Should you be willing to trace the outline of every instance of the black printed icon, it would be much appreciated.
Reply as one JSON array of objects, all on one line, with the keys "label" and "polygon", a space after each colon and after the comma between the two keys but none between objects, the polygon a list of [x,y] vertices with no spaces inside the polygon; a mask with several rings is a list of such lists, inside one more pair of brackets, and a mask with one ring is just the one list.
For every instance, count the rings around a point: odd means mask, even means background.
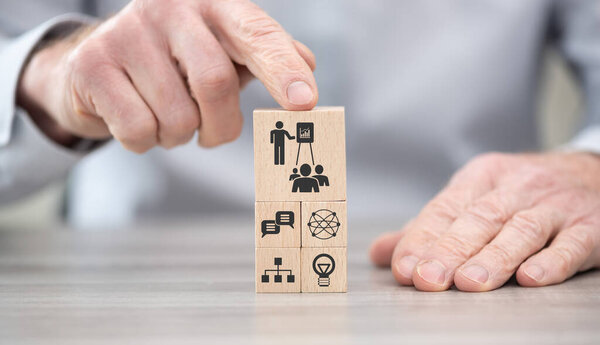
[{"label": "black printed icon", "polygon": [[298,122],[296,125],[297,131],[296,136],[296,140],[298,144],[297,157],[296,161],[296,165],[298,165],[299,157],[302,143],[308,143],[310,148],[311,158],[313,166],[314,164],[314,157],[313,153],[312,144],[314,141],[314,123],[310,122]]},{"label": "black printed icon", "polygon": [[288,283],[295,283],[295,277],[291,269],[281,269],[280,267],[282,264],[282,257],[275,257],[274,260],[275,269],[264,269],[264,273],[261,277],[261,283],[269,283],[270,279],[269,273],[275,273],[273,281],[276,283],[282,283],[282,274],[287,272],[286,281]]},{"label": "black printed icon", "polygon": [[322,165],[317,165],[315,168],[315,172],[316,174],[312,176],[314,178],[318,180],[319,186],[329,186],[329,180],[327,176],[323,174],[324,169]]},{"label": "black printed icon", "polygon": [[330,275],[334,272],[335,268],[335,261],[331,255],[325,253],[321,253],[315,257],[312,264],[313,270],[318,276],[317,284],[321,287],[330,287]]},{"label": "black printed icon", "polygon": [[322,240],[326,240],[335,237],[341,225],[337,216],[336,212],[326,209],[321,209],[312,213],[307,225],[311,233],[311,236]]},{"label": "black printed icon", "polygon": [[263,220],[261,223],[261,227],[262,239],[268,234],[280,234],[280,226],[290,226],[293,230],[294,226],[294,222],[295,218],[294,212],[290,211],[278,211],[275,215],[275,220]]},{"label": "black printed icon", "polygon": [[[324,174],[324,167],[320,164],[315,166],[315,159],[312,145],[315,140],[315,135],[314,131],[315,127],[313,122],[300,122],[296,123],[296,136],[290,135],[288,131],[283,129],[284,125],[282,121],[277,121],[275,125],[276,129],[271,130],[270,135],[270,142],[274,148],[274,165],[285,165],[285,144],[286,140],[296,139],[298,147],[297,149],[296,166],[298,166],[302,144],[309,144],[310,153],[312,165],[305,163],[298,167],[293,168],[288,180],[293,182],[292,187],[292,192],[309,193],[320,193],[320,187],[326,187],[330,185],[328,176]],[[264,226],[271,228],[266,233],[279,233],[275,227],[277,225],[272,221],[265,222]],[[314,174],[311,176],[313,169],[314,165]],[[266,232],[262,231],[264,236]]]},{"label": "black printed icon", "polygon": [[290,135],[287,130],[283,129],[283,121],[277,121],[275,125],[276,129],[275,129],[270,132],[270,143],[274,145],[274,165],[285,165],[285,142],[286,138],[290,140],[297,138]]},{"label": "black printed icon", "polygon": [[302,175],[298,174],[298,170],[297,168],[293,168],[292,173],[289,177],[289,181],[292,181],[297,178],[301,176]]},{"label": "black printed icon", "polygon": [[318,179],[310,176],[312,170],[309,164],[303,164],[300,168],[301,177],[297,177],[293,179],[292,192],[300,192],[305,193],[310,192],[314,192],[319,193],[319,183]]}]

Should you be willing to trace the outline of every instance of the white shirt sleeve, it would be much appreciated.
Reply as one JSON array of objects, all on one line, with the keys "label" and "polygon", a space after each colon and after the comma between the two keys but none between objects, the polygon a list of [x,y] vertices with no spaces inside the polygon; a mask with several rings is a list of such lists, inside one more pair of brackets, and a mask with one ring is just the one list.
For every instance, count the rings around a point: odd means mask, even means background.
[{"label": "white shirt sleeve", "polygon": [[3,39],[0,46],[0,179],[0,204],[13,201],[53,181],[65,177],[69,169],[82,157],[84,153],[68,149],[55,143],[45,136],[30,119],[27,113],[16,106],[16,91],[19,78],[23,68],[31,52],[36,46],[47,34],[51,33],[71,30],[91,20],[91,18],[75,14],[57,17],[15,39],[9,40]]},{"label": "white shirt sleeve", "polygon": [[563,148],[570,151],[582,151],[600,154],[600,125],[595,126],[589,126],[583,129],[568,143]]},{"label": "white shirt sleeve", "polygon": [[582,127],[575,137],[562,148],[567,150],[584,151],[600,154],[600,97],[600,40],[600,25],[598,25],[598,16],[600,5],[598,0],[583,1],[557,0],[556,5],[555,28],[559,48],[570,64],[580,82],[584,95],[585,116]]}]

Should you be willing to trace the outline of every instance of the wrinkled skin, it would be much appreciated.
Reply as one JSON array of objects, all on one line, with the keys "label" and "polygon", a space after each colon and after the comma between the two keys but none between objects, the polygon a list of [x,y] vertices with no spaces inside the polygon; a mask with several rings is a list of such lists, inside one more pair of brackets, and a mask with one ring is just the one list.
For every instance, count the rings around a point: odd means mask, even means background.
[{"label": "wrinkled skin", "polygon": [[476,158],[455,174],[447,186],[425,206],[418,216],[407,224],[402,231],[381,235],[372,245],[370,252],[373,263],[382,266],[390,266],[395,279],[402,285],[413,285],[422,291],[443,291],[454,285],[462,291],[487,291],[501,287],[514,273],[519,285],[533,287],[561,283],[578,272],[600,267],[600,157],[586,153],[546,153],[542,154],[489,154]]},{"label": "wrinkled skin", "polygon": [[96,26],[86,28],[37,52],[26,67],[19,85],[18,101],[30,114],[45,133],[59,143],[68,142],[69,136],[96,139],[113,137],[129,150],[141,153],[155,146],[170,148],[188,142],[197,130],[199,145],[210,147],[232,141],[238,137],[242,128],[242,118],[239,106],[239,90],[255,75],[280,105],[289,110],[304,110],[313,108],[318,98],[316,83],[312,72],[316,60],[308,48],[291,38],[280,25],[254,4],[246,0],[133,0],[115,16]]}]

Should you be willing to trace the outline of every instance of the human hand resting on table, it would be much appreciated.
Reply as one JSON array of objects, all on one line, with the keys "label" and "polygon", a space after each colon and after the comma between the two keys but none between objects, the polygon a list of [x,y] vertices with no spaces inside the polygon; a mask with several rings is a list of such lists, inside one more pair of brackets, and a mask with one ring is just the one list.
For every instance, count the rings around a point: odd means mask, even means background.
[{"label": "human hand resting on table", "polygon": [[88,28],[38,51],[25,68],[18,88],[18,103],[27,110],[40,128],[59,143],[67,143],[74,137],[101,139],[113,136],[127,149],[141,153],[157,145],[168,148],[188,142],[197,129],[199,145],[212,146],[231,141],[239,136],[242,126],[242,118],[239,106],[239,91],[254,75],[260,80],[279,104],[289,110],[311,109],[317,102],[317,88],[312,71],[315,66],[314,56],[308,48],[291,38],[280,25],[254,4],[246,0],[133,0],[120,12],[100,25]]},{"label": "human hand resting on table", "polygon": [[600,267],[600,156],[586,153],[502,154],[492,153],[477,157],[455,174],[447,186],[400,232],[383,235],[373,242],[370,253],[373,263],[382,266],[390,266],[397,281],[403,285],[414,285],[418,290],[439,291],[449,289],[453,284],[462,291],[486,291],[501,287],[516,271],[516,279],[521,286],[543,286],[562,282],[577,272]]}]

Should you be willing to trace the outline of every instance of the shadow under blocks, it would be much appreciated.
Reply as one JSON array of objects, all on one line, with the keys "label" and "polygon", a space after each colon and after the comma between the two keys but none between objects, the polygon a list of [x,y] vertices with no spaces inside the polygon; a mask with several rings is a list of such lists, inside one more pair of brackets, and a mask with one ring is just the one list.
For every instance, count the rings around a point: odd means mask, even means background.
[{"label": "shadow under blocks", "polygon": [[344,107],[318,107],[308,111],[288,111],[280,109],[255,109],[253,116],[255,186],[255,269],[256,293],[276,292],[347,292],[347,228],[345,130]]}]

